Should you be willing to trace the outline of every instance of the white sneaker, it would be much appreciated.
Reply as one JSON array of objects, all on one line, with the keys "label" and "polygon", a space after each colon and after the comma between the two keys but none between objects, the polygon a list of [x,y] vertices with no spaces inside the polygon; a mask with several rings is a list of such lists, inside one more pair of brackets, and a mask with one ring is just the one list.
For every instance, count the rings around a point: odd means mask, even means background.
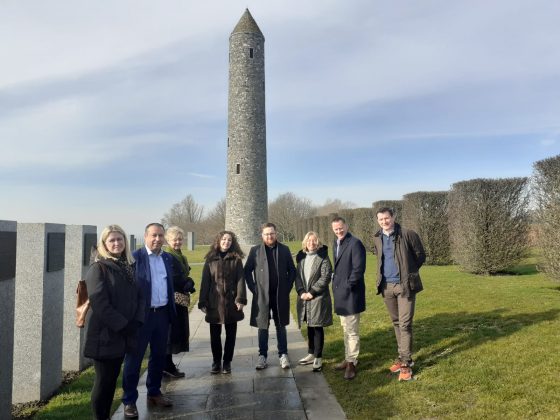
[{"label": "white sneaker", "polygon": [[265,356],[261,355],[259,355],[257,363],[255,367],[257,370],[261,370],[266,368],[267,366],[267,360]]},{"label": "white sneaker", "polygon": [[281,368],[286,369],[290,368],[290,363],[287,354],[282,354],[280,357],[280,362]]},{"label": "white sneaker", "polygon": [[313,363],[314,359],[314,355],[312,354],[308,354],[308,355],[298,361],[298,364],[301,365],[307,365]]},{"label": "white sneaker", "polygon": [[315,358],[313,362],[313,371],[316,372],[320,372],[322,369],[322,358]]}]

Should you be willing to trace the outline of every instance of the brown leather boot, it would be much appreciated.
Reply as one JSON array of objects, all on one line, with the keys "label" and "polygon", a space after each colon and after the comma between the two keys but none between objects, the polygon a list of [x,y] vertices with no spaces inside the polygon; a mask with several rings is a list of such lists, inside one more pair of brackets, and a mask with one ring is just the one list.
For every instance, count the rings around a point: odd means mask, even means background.
[{"label": "brown leather boot", "polygon": [[340,363],[339,363],[334,366],[334,370],[340,371],[345,370],[346,370],[347,366],[347,361],[345,360]]},{"label": "brown leather boot", "polygon": [[344,376],[344,379],[349,380],[351,380],[355,378],[357,371],[356,373],[356,368],[354,364],[355,363],[349,362],[348,361]]}]

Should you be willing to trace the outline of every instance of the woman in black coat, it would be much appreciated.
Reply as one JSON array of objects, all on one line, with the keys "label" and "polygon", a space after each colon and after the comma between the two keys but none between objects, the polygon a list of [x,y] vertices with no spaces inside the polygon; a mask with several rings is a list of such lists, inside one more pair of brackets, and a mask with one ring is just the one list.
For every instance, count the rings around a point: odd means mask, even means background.
[{"label": "woman in black coat", "polygon": [[133,260],[125,232],[118,225],[110,225],[103,230],[97,246],[97,255],[86,276],[86,281],[90,305],[86,321],[86,335],[84,347],[84,356],[93,359],[95,378],[91,396],[91,400],[94,418],[103,420],[110,419],[110,411],[118,377],[125,353],[135,349],[138,329],[144,321],[144,299],[134,280],[132,264]]},{"label": "woman in black coat", "polygon": [[[237,322],[244,318],[243,309],[247,302],[246,295],[246,288],[242,260],[244,255],[233,232],[223,231],[217,235],[206,256],[203,270],[200,295],[198,307],[206,314],[205,319],[210,325],[211,346],[213,357],[211,373],[216,374],[221,371],[226,374],[231,372],[231,362],[233,357],[237,330]],[[223,358],[223,366],[221,366],[222,356],[222,346],[221,337],[222,325],[225,325],[226,337]]]},{"label": "woman in black coat", "polygon": [[174,257],[174,270],[180,272],[181,276],[174,276],[174,283],[176,315],[172,321],[169,335],[167,353],[165,365],[163,373],[168,376],[174,378],[181,378],[185,376],[185,373],[180,371],[174,363],[171,355],[189,351],[189,337],[190,333],[189,324],[189,314],[190,294],[195,292],[194,281],[189,277],[190,269],[187,258],[182,252],[182,247],[184,240],[184,231],[179,227],[173,226],[166,229],[165,238],[168,245],[164,250]]}]

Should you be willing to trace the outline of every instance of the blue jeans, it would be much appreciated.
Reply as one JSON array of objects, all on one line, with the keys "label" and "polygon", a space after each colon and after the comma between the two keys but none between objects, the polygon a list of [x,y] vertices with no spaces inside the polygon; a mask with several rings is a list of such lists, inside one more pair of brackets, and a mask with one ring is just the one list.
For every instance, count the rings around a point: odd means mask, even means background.
[{"label": "blue jeans", "polygon": [[[287,336],[286,327],[278,324],[280,323],[276,320],[274,320],[276,331],[277,342],[278,348],[278,355],[287,354]],[[267,358],[268,353],[268,349],[269,329],[260,329],[259,327],[258,332],[259,354]]]}]

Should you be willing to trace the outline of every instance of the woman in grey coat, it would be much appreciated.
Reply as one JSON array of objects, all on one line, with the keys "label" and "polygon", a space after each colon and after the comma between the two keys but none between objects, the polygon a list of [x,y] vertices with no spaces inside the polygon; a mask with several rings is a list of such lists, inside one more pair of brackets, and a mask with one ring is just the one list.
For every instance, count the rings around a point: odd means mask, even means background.
[{"label": "woman in grey coat", "polygon": [[332,266],[328,256],[327,247],[322,244],[316,232],[310,231],[305,236],[302,242],[302,249],[296,257],[297,265],[297,275],[295,280],[296,288],[299,298],[297,302],[298,323],[300,328],[303,322],[307,322],[308,338],[308,355],[299,361],[299,365],[307,365],[313,363],[313,371],[322,371],[322,352],[324,344],[324,327],[332,325],[332,307],[329,289],[332,273]]}]

